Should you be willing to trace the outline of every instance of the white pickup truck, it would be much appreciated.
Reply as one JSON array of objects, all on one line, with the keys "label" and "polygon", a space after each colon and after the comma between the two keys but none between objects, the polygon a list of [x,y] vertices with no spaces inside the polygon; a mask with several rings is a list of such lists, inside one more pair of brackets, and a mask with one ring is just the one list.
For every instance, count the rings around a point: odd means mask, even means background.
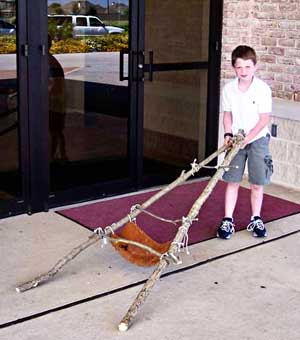
[{"label": "white pickup truck", "polygon": [[118,27],[105,25],[99,18],[94,16],[78,15],[48,15],[48,20],[55,21],[58,27],[60,27],[64,24],[73,24],[73,36],[75,37],[90,36],[94,36],[110,34],[119,34],[124,32],[124,29]]}]

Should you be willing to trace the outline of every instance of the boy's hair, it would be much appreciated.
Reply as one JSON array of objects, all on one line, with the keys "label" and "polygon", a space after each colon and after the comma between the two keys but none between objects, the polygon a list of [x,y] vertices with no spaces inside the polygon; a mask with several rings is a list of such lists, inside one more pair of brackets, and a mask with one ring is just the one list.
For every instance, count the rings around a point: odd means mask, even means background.
[{"label": "boy's hair", "polygon": [[231,60],[232,65],[234,68],[236,60],[239,58],[246,60],[250,59],[251,60],[253,61],[254,65],[256,65],[257,61],[256,53],[254,49],[248,46],[244,45],[239,45],[232,51]]}]

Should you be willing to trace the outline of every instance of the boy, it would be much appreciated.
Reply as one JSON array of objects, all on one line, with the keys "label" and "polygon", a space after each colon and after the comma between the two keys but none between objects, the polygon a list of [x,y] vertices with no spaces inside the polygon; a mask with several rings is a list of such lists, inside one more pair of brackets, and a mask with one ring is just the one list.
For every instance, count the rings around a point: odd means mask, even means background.
[{"label": "boy", "polygon": [[272,108],[272,97],[270,88],[266,83],[255,77],[256,65],[256,54],[253,48],[243,45],[235,48],[232,53],[231,62],[235,72],[236,78],[225,85],[222,95],[222,101],[224,113],[223,123],[224,127],[224,144],[230,144],[233,136],[239,129],[243,129],[245,133],[244,145],[237,155],[232,161],[231,165],[237,165],[238,168],[231,167],[224,175],[223,178],[227,183],[225,195],[225,215],[218,229],[217,236],[223,239],[229,239],[234,232],[233,213],[237,202],[239,186],[244,172],[246,161],[248,161],[248,168],[251,196],[251,205],[252,215],[247,230],[252,232],[254,237],[267,237],[267,232],[263,222],[260,216],[263,199],[263,186],[270,183],[270,178],[273,171],[272,159],[269,153],[269,147],[270,133],[268,128],[269,118]]}]

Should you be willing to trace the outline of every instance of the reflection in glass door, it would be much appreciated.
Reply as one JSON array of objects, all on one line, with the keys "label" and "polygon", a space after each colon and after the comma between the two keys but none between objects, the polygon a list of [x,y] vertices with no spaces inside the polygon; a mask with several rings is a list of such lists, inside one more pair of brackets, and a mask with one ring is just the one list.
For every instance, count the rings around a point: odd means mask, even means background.
[{"label": "reflection in glass door", "polygon": [[129,49],[129,1],[75,1],[69,2],[56,0],[52,1],[48,0],[49,72],[48,90],[49,96],[49,132],[50,176],[50,191],[55,194],[60,191],[102,183],[125,179],[129,177],[129,148],[128,143],[129,127],[129,100],[130,96],[128,84],[128,54],[123,52]]},{"label": "reflection in glass door", "polygon": [[183,168],[187,168],[194,159],[202,160],[205,155],[206,147],[208,74],[210,15],[210,0],[201,1],[195,0],[188,1],[174,0],[145,0],[145,21],[144,44],[145,56],[144,111],[143,171],[145,184],[152,176],[159,176],[162,182],[176,178]]},{"label": "reflection in glass door", "polygon": [[18,96],[17,90],[18,86],[17,71],[16,24],[16,1],[0,1],[0,206],[5,201],[9,201],[15,199],[19,200],[22,196],[22,190],[20,164],[19,143]]}]

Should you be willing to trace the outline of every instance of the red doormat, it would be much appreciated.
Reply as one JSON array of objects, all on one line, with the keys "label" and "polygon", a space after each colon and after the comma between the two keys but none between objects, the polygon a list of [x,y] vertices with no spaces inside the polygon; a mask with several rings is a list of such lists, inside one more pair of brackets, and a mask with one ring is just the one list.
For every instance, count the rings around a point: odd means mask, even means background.
[{"label": "red doormat", "polygon": [[[98,227],[105,227],[113,223],[118,221],[129,213],[132,206],[136,204],[141,204],[156,192],[152,191],[104,201],[73,208],[57,211],[61,215],[72,220],[85,227],[92,230]],[[224,213],[224,194],[226,183],[219,181],[217,185],[205,203],[202,207],[198,216],[198,221],[193,223],[189,230],[189,244],[193,244],[205,240],[216,237],[216,231]],[[199,196],[207,184],[207,181],[199,182],[187,183],[176,188],[153,204],[147,210],[164,218],[175,220],[187,215],[194,202]],[[151,238],[157,242],[162,243],[173,240],[177,230],[175,225],[158,220],[148,215],[141,213],[137,218],[137,223]],[[265,194],[262,212],[262,217],[265,222],[269,222],[284,217],[295,214],[300,212],[300,205],[292,202]],[[245,229],[249,222],[251,214],[250,207],[250,190],[244,188],[240,188],[238,201],[234,215],[235,219],[236,231]]]}]

